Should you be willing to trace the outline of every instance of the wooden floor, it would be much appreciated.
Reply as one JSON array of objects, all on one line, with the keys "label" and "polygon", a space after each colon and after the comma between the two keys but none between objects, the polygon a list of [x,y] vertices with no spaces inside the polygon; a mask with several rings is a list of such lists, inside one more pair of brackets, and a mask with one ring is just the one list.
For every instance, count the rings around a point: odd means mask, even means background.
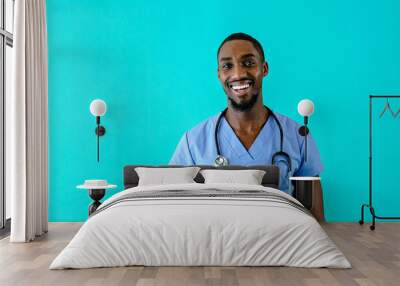
[{"label": "wooden floor", "polygon": [[380,223],[374,232],[370,231],[367,225],[361,226],[354,223],[345,223],[323,224],[324,228],[346,256],[352,264],[353,268],[348,270],[332,269],[312,269],[281,267],[131,267],[76,270],[48,270],[49,264],[62,249],[82,225],[78,223],[51,223],[49,227],[49,233],[43,237],[31,243],[23,244],[10,244],[8,238],[0,241],[0,286],[35,285],[69,286],[82,285],[133,285],[142,286],[165,285],[169,286],[190,285],[224,285],[228,286],[241,285],[336,285],[382,285],[386,286],[395,285],[400,285],[400,223]]}]

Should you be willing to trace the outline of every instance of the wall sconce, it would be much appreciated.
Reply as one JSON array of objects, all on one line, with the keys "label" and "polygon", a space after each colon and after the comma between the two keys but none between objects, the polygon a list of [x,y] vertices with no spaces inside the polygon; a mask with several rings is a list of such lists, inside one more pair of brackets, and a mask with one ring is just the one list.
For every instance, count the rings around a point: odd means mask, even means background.
[{"label": "wall sconce", "polygon": [[96,118],[96,122],[97,126],[95,130],[95,134],[97,135],[97,160],[99,163],[99,137],[104,135],[106,131],[104,127],[100,125],[100,117],[104,115],[105,114],[107,110],[107,106],[105,102],[100,99],[96,99],[91,102],[90,107],[90,111]]},{"label": "wall sconce", "polygon": [[314,105],[312,101],[308,99],[302,99],[298,104],[298,111],[300,115],[304,117],[304,125],[299,128],[299,134],[304,137],[305,137],[305,162],[307,162],[307,136],[309,132],[309,130],[307,126],[308,124],[308,117],[309,117],[313,114],[314,110]]}]

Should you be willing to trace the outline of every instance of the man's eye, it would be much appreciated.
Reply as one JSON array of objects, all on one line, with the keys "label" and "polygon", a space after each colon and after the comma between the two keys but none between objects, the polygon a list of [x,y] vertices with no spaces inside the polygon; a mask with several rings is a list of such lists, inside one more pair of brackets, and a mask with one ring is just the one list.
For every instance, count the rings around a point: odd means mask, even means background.
[{"label": "man's eye", "polygon": [[244,66],[249,67],[254,65],[254,61],[250,60],[246,60],[245,62],[244,60]]},{"label": "man's eye", "polygon": [[230,63],[226,63],[222,65],[222,69],[226,70],[232,68],[232,64]]}]

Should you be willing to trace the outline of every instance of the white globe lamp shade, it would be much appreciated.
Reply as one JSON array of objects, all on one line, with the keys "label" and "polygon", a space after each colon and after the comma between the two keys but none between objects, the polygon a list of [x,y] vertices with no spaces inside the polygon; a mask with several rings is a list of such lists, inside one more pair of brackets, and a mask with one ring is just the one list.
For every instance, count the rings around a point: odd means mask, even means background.
[{"label": "white globe lamp shade", "polygon": [[107,105],[106,104],[103,100],[99,99],[96,99],[92,101],[90,105],[90,112],[95,116],[102,116],[106,113],[107,109]]},{"label": "white globe lamp shade", "polygon": [[300,115],[304,117],[308,117],[312,115],[314,111],[314,104],[311,100],[307,99],[302,99],[298,104],[298,111]]}]

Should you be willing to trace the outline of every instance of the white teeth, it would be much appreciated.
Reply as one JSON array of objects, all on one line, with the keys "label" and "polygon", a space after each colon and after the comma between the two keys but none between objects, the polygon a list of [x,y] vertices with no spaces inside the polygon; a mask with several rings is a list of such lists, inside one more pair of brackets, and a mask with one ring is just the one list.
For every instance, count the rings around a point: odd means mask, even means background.
[{"label": "white teeth", "polygon": [[246,85],[242,85],[232,86],[232,89],[236,90],[240,90],[248,88],[250,85],[248,84],[244,84]]}]

